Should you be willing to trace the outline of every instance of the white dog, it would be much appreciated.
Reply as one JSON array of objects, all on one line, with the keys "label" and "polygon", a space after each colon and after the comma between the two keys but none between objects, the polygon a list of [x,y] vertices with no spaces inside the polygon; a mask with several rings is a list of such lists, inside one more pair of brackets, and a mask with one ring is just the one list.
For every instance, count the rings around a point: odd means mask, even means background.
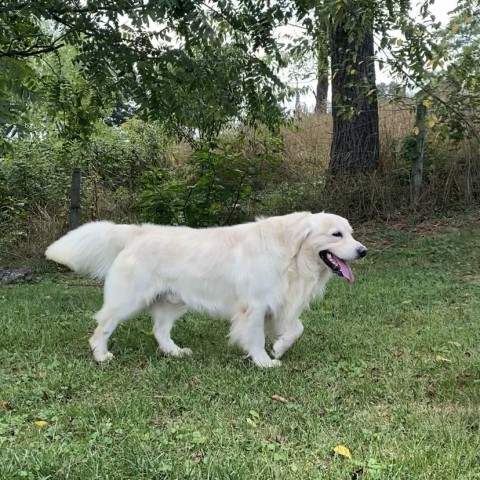
[{"label": "white dog", "polygon": [[[287,215],[260,219],[256,222],[226,227],[196,229],[145,224],[140,226],[118,225],[105,221],[89,223],[67,234],[49,246],[46,252],[47,258],[70,267],[74,271],[105,280],[103,308],[95,315],[98,325],[89,342],[96,361],[103,362],[114,357],[107,349],[108,339],[120,323],[146,309],[153,320],[153,332],[161,350],[165,355],[180,356],[191,353],[191,349],[178,347],[169,336],[174,322],[189,309],[204,311],[231,320],[230,340],[240,346],[256,366],[271,367],[282,364],[279,359],[303,333],[303,325],[298,318],[313,297],[321,295],[333,272],[353,283],[353,274],[347,262],[365,256],[367,249],[352,237],[352,229],[347,220],[334,214],[301,212]],[[272,358],[265,351],[265,334],[273,341]]]}]

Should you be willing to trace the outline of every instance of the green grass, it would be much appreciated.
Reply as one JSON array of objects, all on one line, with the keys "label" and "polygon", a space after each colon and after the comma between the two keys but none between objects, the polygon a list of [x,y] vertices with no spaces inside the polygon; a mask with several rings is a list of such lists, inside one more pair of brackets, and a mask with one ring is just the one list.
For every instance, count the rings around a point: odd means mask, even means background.
[{"label": "green grass", "polygon": [[[59,479],[396,479],[480,479],[480,278],[479,273],[480,231],[461,232],[453,231],[423,238],[406,233],[384,232],[382,249],[371,248],[367,259],[354,267],[357,279],[353,286],[336,279],[330,283],[325,300],[304,314],[305,335],[287,355],[281,369],[259,370],[248,364],[226,341],[227,324],[203,316],[189,315],[175,326],[174,337],[181,345],[193,348],[192,358],[171,359],[158,356],[149,320],[144,316],[122,325],[111,339],[111,351],[117,356],[110,365],[94,365],[86,341],[94,326],[91,315],[101,305],[101,289],[75,276],[45,274],[38,284],[3,287],[0,291],[0,401],[8,402],[10,409],[0,407],[0,478]],[[332,448],[340,444],[352,450],[352,460],[332,455]],[[280,395],[290,400],[286,404],[273,401],[271,395]],[[49,422],[42,429],[36,425],[37,419]]]}]

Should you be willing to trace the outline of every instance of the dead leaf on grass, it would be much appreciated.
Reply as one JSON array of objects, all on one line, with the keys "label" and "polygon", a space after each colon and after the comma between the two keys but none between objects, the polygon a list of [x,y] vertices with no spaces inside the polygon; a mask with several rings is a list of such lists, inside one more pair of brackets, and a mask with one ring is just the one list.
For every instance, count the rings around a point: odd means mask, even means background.
[{"label": "dead leaf on grass", "polygon": [[467,282],[471,281],[475,281],[480,279],[480,275],[476,274],[467,274],[463,276],[463,280],[467,281]]},{"label": "dead leaf on grass", "polygon": [[274,395],[271,396],[271,399],[277,402],[285,404],[286,402],[287,404],[289,400],[282,396],[274,394]]},{"label": "dead leaf on grass", "polygon": [[48,426],[48,422],[43,420],[38,420],[34,422],[35,424],[36,425],[41,428],[45,427],[47,424]]},{"label": "dead leaf on grass", "polygon": [[452,363],[452,360],[449,359],[440,355],[437,355],[435,358],[436,361],[443,362]]},{"label": "dead leaf on grass", "polygon": [[253,428],[257,428],[257,426],[255,422],[251,419],[250,418],[246,418],[246,421],[249,426]]},{"label": "dead leaf on grass", "polygon": [[7,410],[12,410],[12,408],[11,404],[7,401],[1,401],[0,405],[2,409]]},{"label": "dead leaf on grass", "polygon": [[337,454],[345,458],[351,459],[352,457],[352,455],[349,449],[343,445],[338,445],[332,449]]}]

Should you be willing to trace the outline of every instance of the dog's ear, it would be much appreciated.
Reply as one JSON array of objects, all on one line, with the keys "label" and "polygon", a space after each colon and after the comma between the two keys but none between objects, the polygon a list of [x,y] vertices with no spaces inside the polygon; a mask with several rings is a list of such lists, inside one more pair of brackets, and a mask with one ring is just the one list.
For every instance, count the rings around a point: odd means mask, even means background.
[{"label": "dog's ear", "polygon": [[286,237],[287,247],[289,254],[289,258],[293,258],[297,256],[303,244],[310,234],[312,230],[312,214],[309,212],[300,212],[291,215],[291,219],[287,228],[287,233]]}]

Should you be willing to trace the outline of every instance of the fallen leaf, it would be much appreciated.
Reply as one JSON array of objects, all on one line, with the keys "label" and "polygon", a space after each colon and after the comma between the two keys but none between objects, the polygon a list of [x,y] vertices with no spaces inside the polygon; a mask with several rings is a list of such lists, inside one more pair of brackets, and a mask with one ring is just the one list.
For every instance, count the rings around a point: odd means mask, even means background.
[{"label": "fallen leaf", "polygon": [[11,404],[7,401],[1,401],[0,405],[2,409],[7,410],[11,410],[12,408]]},{"label": "fallen leaf", "polygon": [[[467,274],[462,277],[464,281],[474,281],[480,279],[480,275],[476,274]],[[468,292],[464,294],[464,297],[468,298],[469,297],[472,295],[470,294]]]},{"label": "fallen leaf", "polygon": [[279,395],[274,394],[274,395],[271,396],[271,399],[277,402],[282,403],[288,403],[288,400],[285,398]]},{"label": "fallen leaf", "polygon": [[445,357],[439,355],[438,354],[435,358],[436,361],[440,361],[445,362],[452,363],[452,360],[449,359]]},{"label": "fallen leaf", "polygon": [[47,425],[49,423],[46,421],[42,420],[38,420],[34,422],[35,424],[36,425],[41,428]]},{"label": "fallen leaf", "polygon": [[246,419],[247,424],[253,428],[256,428],[257,426],[255,422],[249,418]]},{"label": "fallen leaf", "polygon": [[352,457],[352,455],[349,449],[346,447],[342,445],[337,445],[337,446],[333,448],[333,451],[339,455],[345,458],[351,459]]},{"label": "fallen leaf", "polygon": [[280,435],[276,435],[275,438],[275,442],[279,444],[284,444],[285,442],[285,438]]}]

